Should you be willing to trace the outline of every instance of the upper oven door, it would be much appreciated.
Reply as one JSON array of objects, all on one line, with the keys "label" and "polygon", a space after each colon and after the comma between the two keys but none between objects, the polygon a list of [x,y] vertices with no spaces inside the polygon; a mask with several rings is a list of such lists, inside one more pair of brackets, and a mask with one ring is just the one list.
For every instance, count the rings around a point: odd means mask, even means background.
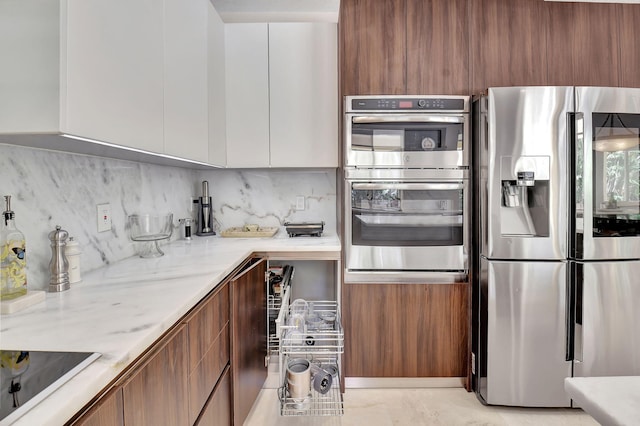
[{"label": "upper oven door", "polygon": [[395,113],[377,114],[345,114],[345,167],[387,167],[410,168],[452,168],[469,167],[468,151],[469,125],[468,114],[417,114],[401,114]]}]

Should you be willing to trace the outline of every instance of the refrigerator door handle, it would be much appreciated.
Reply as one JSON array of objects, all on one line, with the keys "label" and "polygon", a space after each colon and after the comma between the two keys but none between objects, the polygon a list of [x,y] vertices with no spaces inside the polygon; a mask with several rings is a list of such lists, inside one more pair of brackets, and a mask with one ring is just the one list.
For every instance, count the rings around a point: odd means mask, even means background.
[{"label": "refrigerator door handle", "polygon": [[566,354],[565,361],[572,361],[574,358],[575,328],[575,287],[574,283],[575,273],[574,269],[576,263],[570,262],[567,271],[567,282],[568,284],[566,288],[566,317],[565,321],[566,329]]},{"label": "refrigerator door handle", "polygon": [[575,287],[575,308],[574,331],[574,361],[579,362],[583,362],[583,285],[583,264],[578,263],[574,263],[574,271],[573,284]]}]

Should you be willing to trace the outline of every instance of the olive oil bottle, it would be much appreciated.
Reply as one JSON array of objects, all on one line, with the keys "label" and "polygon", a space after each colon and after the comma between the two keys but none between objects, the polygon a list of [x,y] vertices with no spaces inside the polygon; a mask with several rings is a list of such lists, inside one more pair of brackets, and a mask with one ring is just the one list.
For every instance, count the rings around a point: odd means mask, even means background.
[{"label": "olive oil bottle", "polygon": [[23,234],[16,227],[14,219],[15,215],[10,206],[11,200],[11,196],[6,195],[5,197],[6,208],[2,215],[2,219],[0,225],[0,300],[9,300],[27,294],[26,261],[26,242]]}]

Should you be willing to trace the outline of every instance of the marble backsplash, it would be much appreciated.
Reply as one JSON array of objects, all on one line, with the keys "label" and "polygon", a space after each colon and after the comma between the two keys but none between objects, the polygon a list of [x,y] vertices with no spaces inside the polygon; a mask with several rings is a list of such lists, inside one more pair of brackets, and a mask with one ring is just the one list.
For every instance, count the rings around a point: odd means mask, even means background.
[{"label": "marble backsplash", "polygon": [[[51,251],[47,235],[59,225],[78,241],[81,247],[81,271],[86,272],[137,254],[138,244],[129,239],[126,223],[128,215],[138,213],[174,213],[174,239],[181,237],[178,218],[193,217],[192,200],[201,194],[201,181],[209,181],[216,231],[249,223],[255,223],[264,226],[280,226],[286,221],[324,220],[326,233],[336,233],[336,170],[196,170],[80,155],[0,144],[0,195],[11,195],[17,226],[25,235],[27,243],[27,263],[28,285],[30,289],[43,290],[47,288],[49,278],[48,267]],[[96,204],[109,203],[112,211],[112,231],[98,233]],[[305,196],[305,209],[300,211],[295,209],[297,196]],[[287,237],[284,229],[275,237]]]}]

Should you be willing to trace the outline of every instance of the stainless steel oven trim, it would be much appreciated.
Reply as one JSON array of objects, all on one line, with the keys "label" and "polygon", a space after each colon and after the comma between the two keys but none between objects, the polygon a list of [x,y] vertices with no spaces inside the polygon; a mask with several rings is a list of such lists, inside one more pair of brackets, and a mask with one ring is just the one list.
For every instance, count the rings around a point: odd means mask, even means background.
[{"label": "stainless steel oven trim", "polygon": [[457,184],[453,183],[395,183],[391,184],[377,183],[355,183],[352,185],[352,189],[371,190],[398,189],[403,190],[455,190],[464,189],[464,185],[461,183]]},{"label": "stainless steel oven trim", "polygon": [[352,123],[382,123],[405,122],[434,123],[463,123],[466,121],[466,117],[461,114],[401,114],[376,114],[364,115],[351,114],[352,119]]},{"label": "stainless steel oven trim", "polygon": [[448,283],[465,281],[468,275],[470,242],[470,192],[471,184],[468,178],[468,170],[443,171],[439,179],[437,170],[429,170],[421,180],[429,180],[424,184],[429,185],[444,181],[459,180],[453,184],[464,191],[463,212],[463,245],[446,247],[402,247],[392,248],[388,247],[376,248],[380,253],[393,249],[415,253],[424,253],[428,256],[446,257],[447,250],[462,258],[462,264],[453,265],[439,260],[443,268],[377,270],[373,269],[355,268],[352,262],[352,258],[358,249],[352,246],[351,201],[351,185],[380,185],[382,180],[389,180],[398,181],[397,184],[404,185],[411,184],[406,180],[416,180],[421,171],[403,170],[345,170],[345,181],[344,185],[345,215],[345,260],[344,281],[356,283],[373,282],[437,282]]},{"label": "stainless steel oven trim", "polygon": [[470,174],[468,169],[385,169],[363,168],[344,168],[344,179],[376,182],[379,181],[400,181],[410,182],[423,181],[427,180],[437,182],[454,182],[469,179]]},{"label": "stainless steel oven trim", "polygon": [[468,281],[468,271],[452,272],[426,271],[417,272],[411,271],[352,271],[345,269],[344,274],[344,283],[348,285],[353,284],[399,283],[404,284],[447,284],[464,282]]}]

